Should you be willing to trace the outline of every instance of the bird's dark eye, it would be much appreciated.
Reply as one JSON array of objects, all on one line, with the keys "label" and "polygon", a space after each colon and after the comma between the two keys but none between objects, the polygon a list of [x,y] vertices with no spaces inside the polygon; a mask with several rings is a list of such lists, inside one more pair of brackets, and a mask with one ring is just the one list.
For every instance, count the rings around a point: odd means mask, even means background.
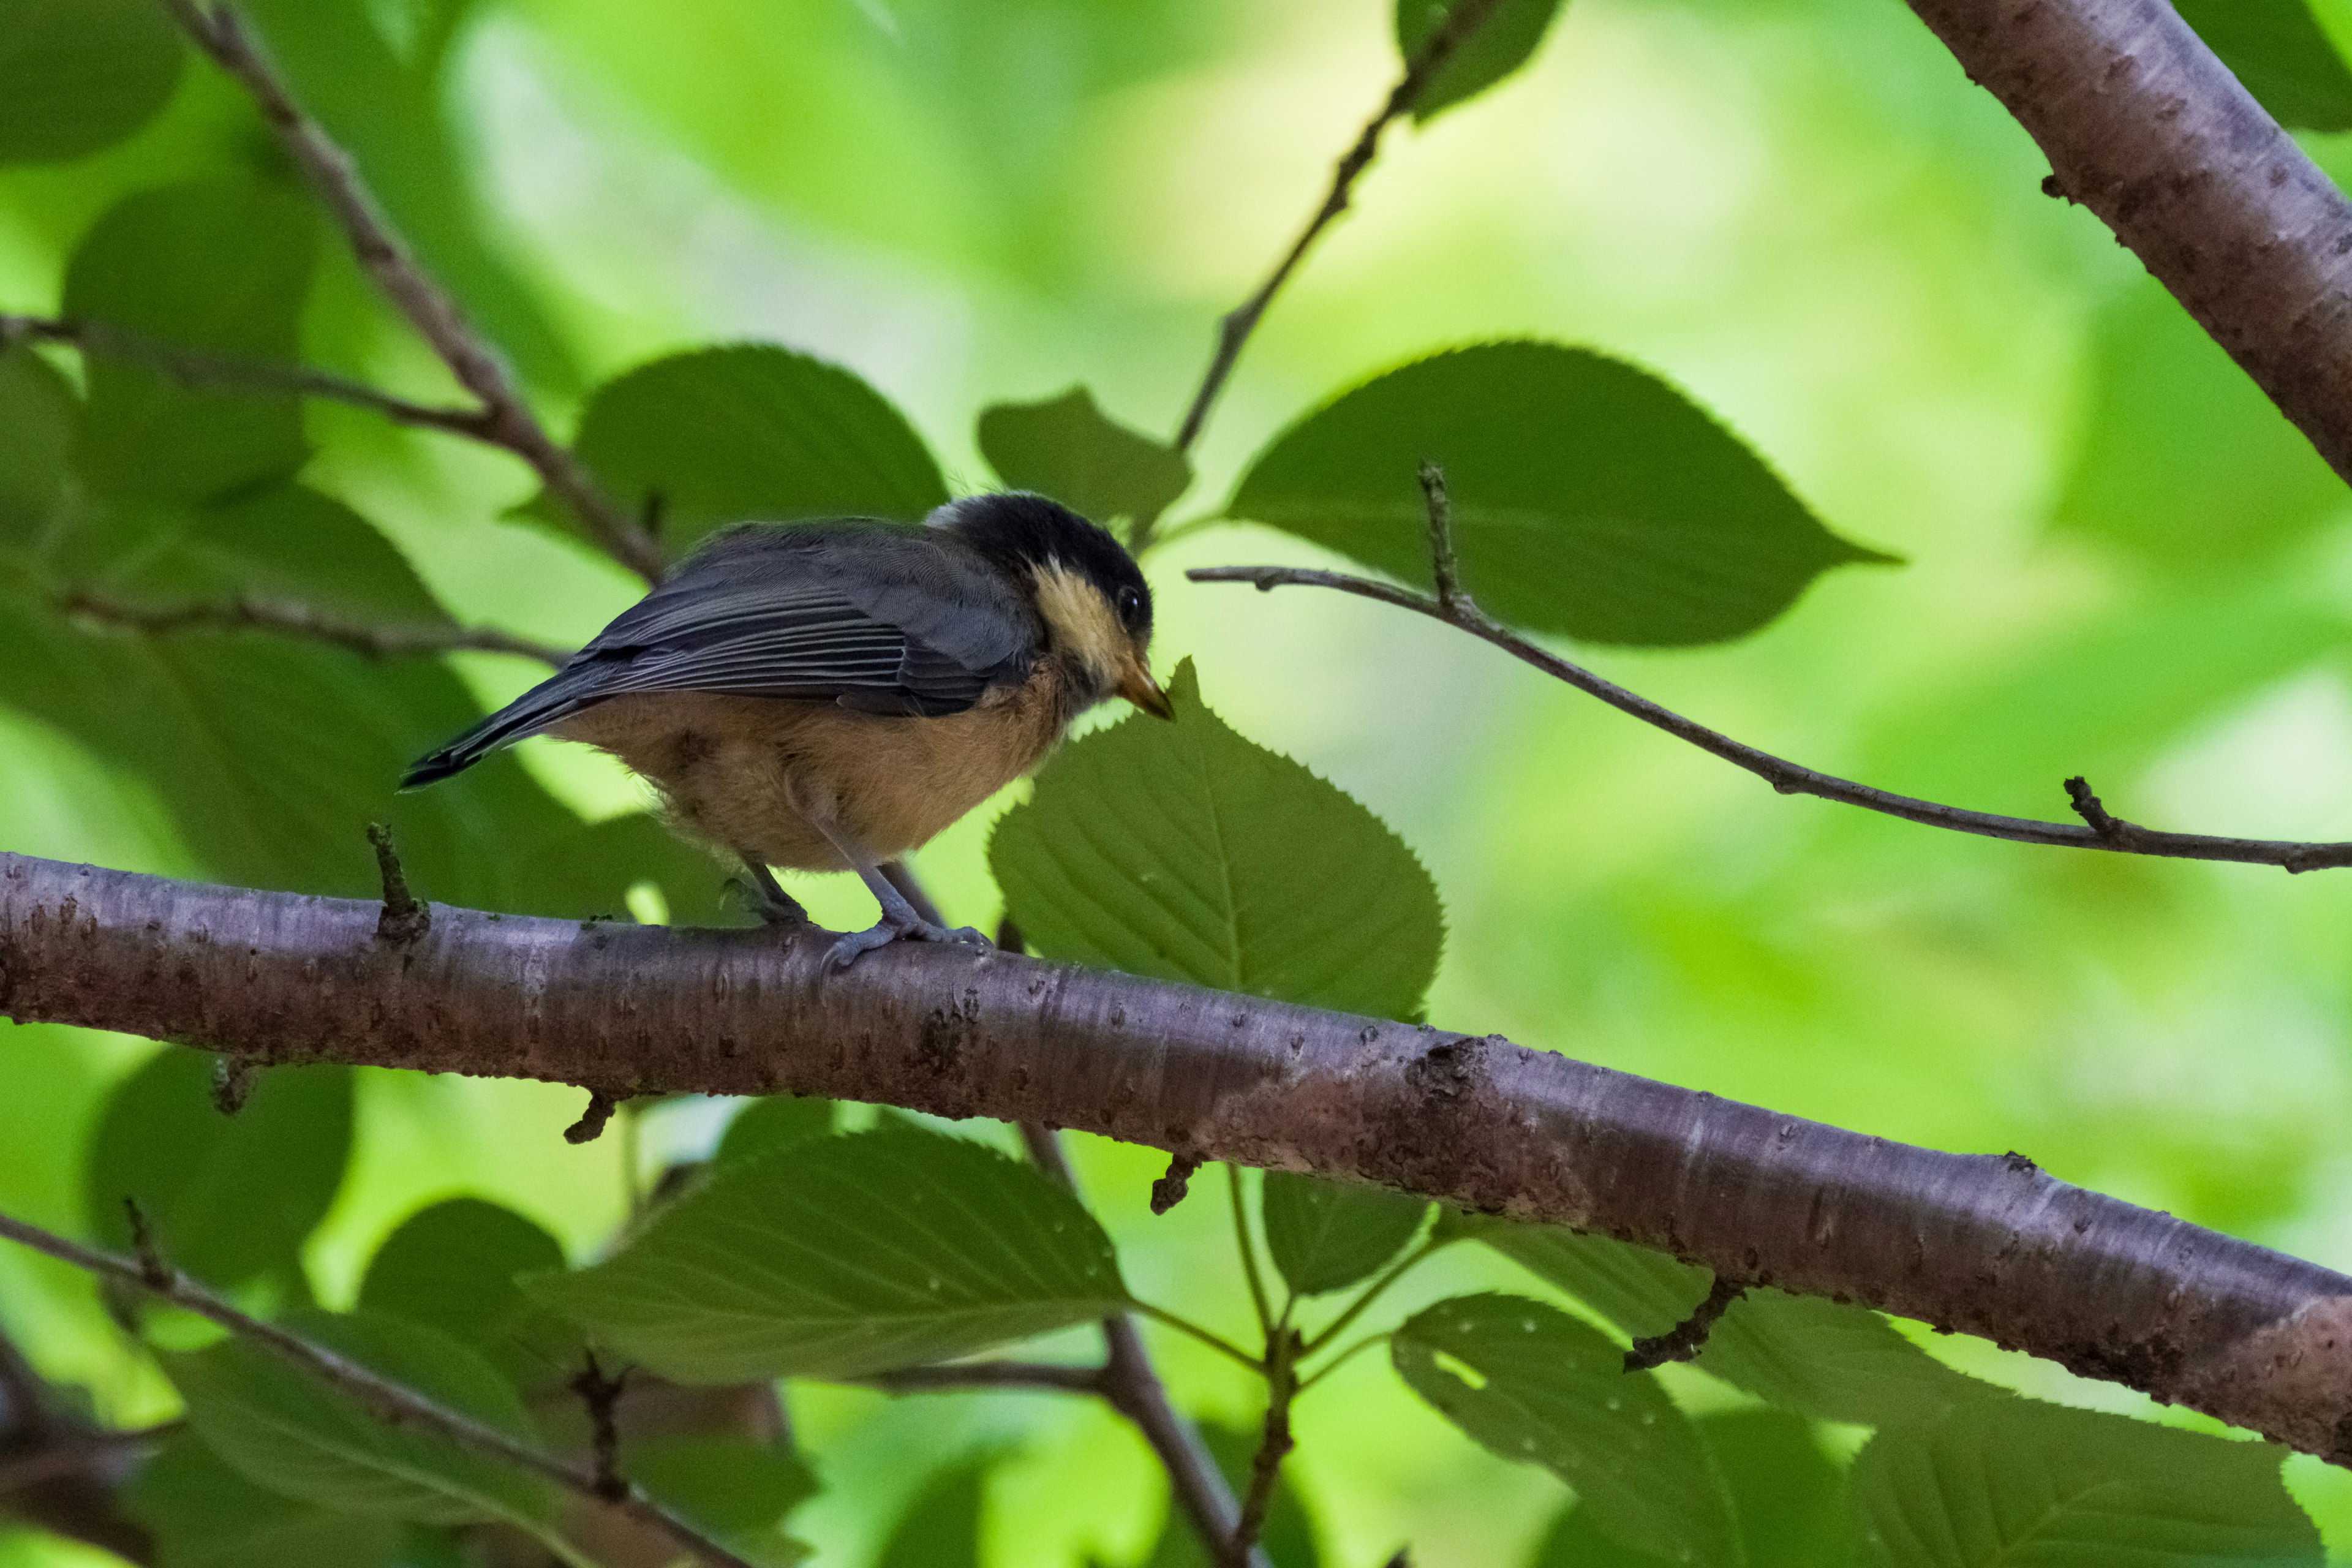
[{"label": "bird's dark eye", "polygon": [[1141,591],[1132,586],[1119,589],[1116,600],[1117,609],[1122,623],[1131,630],[1139,626],[1144,611],[1144,600]]}]

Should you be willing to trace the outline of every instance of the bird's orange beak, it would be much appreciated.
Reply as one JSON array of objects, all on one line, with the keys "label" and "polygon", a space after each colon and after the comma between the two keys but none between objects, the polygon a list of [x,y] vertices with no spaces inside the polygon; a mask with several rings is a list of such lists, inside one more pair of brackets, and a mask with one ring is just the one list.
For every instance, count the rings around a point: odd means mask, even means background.
[{"label": "bird's orange beak", "polygon": [[1129,661],[1123,669],[1117,689],[1118,693],[1144,711],[1162,720],[1173,720],[1174,712],[1166,693],[1154,679],[1146,664],[1139,658]]}]

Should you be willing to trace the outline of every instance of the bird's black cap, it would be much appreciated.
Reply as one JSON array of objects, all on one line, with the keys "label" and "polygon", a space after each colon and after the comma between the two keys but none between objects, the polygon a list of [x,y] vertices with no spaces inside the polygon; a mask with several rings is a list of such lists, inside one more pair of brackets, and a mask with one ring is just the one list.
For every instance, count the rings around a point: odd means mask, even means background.
[{"label": "bird's black cap", "polygon": [[1113,534],[1059,503],[1032,492],[1013,491],[979,495],[953,502],[934,514],[930,525],[951,533],[1003,570],[1024,575],[1051,561],[1091,582],[1118,611],[1129,635],[1148,640],[1153,611],[1149,585],[1133,558]]}]

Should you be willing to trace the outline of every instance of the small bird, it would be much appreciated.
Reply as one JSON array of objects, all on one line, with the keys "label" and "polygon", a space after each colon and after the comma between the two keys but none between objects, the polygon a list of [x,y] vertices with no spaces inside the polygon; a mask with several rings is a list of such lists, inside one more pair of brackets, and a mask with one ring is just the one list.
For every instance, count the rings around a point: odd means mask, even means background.
[{"label": "small bird", "polygon": [[526,735],[548,734],[604,749],[656,785],[677,828],[745,863],[770,923],[798,924],[808,916],[777,884],[770,867],[856,871],[882,909],[875,927],[840,937],[827,957],[837,967],[897,939],[986,943],[977,931],[946,929],[922,917],[885,877],[880,864],[922,844],[1047,755],[1077,714],[1115,694],[1165,720],[1173,711],[1149,668],[1151,594],[1134,560],[1111,534],[1055,502],[1026,491],[977,495],[939,508],[919,530],[870,520],[742,524],[715,536],[543,682],[408,769],[403,788],[432,784]]}]

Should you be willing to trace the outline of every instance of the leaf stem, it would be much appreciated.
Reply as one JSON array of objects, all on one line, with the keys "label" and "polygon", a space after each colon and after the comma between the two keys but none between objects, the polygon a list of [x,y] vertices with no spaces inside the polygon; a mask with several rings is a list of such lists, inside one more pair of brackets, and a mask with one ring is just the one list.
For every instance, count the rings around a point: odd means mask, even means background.
[{"label": "leaf stem", "polygon": [[1338,1318],[1306,1342],[1301,1352],[1302,1358],[1313,1355],[1355,1322],[1375,1301],[1404,1274],[1450,1242],[1432,1237],[1409,1251],[1363,1289]]},{"label": "leaf stem", "polygon": [[1344,1349],[1298,1384],[1298,1393],[1303,1394],[1365,1350],[1388,1342],[1393,1337],[1392,1331],[1381,1331],[1368,1335]]},{"label": "leaf stem", "polygon": [[1166,1309],[1138,1299],[1132,1304],[1135,1310],[1154,1321],[1187,1335],[1216,1351],[1254,1373],[1264,1376],[1267,1364],[1213,1331]]},{"label": "leaf stem", "polygon": [[1225,1166],[1232,1216],[1237,1247],[1252,1304],[1261,1330],[1270,1348],[1276,1322],[1271,1311],[1248,1222],[1240,1167],[1228,1163]]}]

